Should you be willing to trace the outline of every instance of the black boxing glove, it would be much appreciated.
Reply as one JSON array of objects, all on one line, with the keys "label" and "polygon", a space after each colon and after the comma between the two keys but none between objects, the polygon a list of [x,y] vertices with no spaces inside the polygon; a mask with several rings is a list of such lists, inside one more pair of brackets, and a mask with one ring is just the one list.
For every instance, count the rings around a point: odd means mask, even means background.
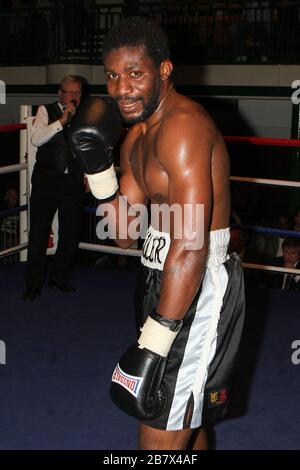
[{"label": "black boxing glove", "polygon": [[130,415],[137,418],[141,421],[145,421],[155,419],[161,415],[167,402],[167,397],[164,389],[161,385],[168,354],[175,339],[182,326],[182,321],[171,320],[164,317],[153,311],[148,317],[141,331],[138,343],[129,348],[120,360],[113,373],[110,394],[113,401],[117,406]]},{"label": "black boxing glove", "polygon": [[118,110],[111,100],[98,97],[92,97],[83,101],[79,107],[70,125],[68,132],[68,142],[74,156],[78,161],[81,168],[87,177],[91,191],[96,198],[101,199],[106,199],[115,195],[118,189],[118,185],[113,163],[113,149],[119,140],[122,134],[122,127],[121,118]]}]

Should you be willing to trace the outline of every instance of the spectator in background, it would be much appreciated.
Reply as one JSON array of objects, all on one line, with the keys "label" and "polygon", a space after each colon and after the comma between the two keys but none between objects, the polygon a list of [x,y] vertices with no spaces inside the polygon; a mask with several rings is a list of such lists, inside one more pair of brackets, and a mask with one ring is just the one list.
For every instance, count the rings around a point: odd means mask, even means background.
[{"label": "spectator in background", "polygon": [[242,16],[238,22],[233,22],[231,26],[231,31],[233,50],[237,62],[244,62],[248,60],[248,51],[251,50],[251,56],[254,55],[257,59],[260,53],[261,61],[265,62],[270,54],[272,46],[271,36],[272,22],[272,1],[258,1],[243,2],[244,8]]},{"label": "spectator in background", "polygon": [[[249,186],[239,185],[233,185],[231,190],[232,198],[232,209],[230,223],[231,225],[240,225],[255,224],[258,211],[257,210],[257,194],[255,190],[249,188]],[[243,228],[233,227],[231,229],[231,234],[229,246],[229,253],[234,252],[238,252],[240,256],[244,261],[244,257],[248,257],[249,247],[255,242],[250,238],[254,236]]]},{"label": "spectator in background", "polygon": [[[262,254],[262,257],[265,259],[278,258],[283,256],[283,252],[282,247],[284,241],[284,237],[276,235],[265,236],[264,242],[264,246]],[[274,228],[283,229],[287,230],[291,229],[291,222],[289,216],[285,215],[281,215],[274,224]]]},{"label": "spectator in background", "polygon": [[72,50],[81,48],[81,44],[88,17],[87,15],[87,11],[85,7],[85,0],[64,0],[63,5],[63,20],[65,35],[66,48]]},{"label": "spectator in background", "polygon": [[279,57],[283,57],[287,58],[287,53],[289,58],[294,59],[299,57],[299,49],[298,45],[299,41],[299,0],[279,0],[278,4],[278,45],[277,43],[278,53]]},{"label": "spectator in background", "polygon": [[77,163],[70,151],[65,138],[66,129],[81,100],[82,82],[80,77],[70,75],[63,78],[60,84],[58,102],[40,106],[33,125],[31,137],[32,143],[38,147],[35,164],[32,176],[32,188],[30,202],[30,228],[26,282],[26,290],[23,296],[24,301],[34,301],[40,294],[44,281],[46,269],[46,255],[48,240],[54,215],[58,209],[59,236],[58,244],[49,275],[49,286],[64,292],[74,292],[74,288],[69,285],[79,241],[82,216],[84,188],[82,171],[78,168]]},{"label": "spectator in background", "polygon": [[[15,214],[11,214],[0,218],[0,251],[19,245],[19,213]],[[5,191],[4,200],[4,205],[1,204],[1,210],[7,210],[17,208],[19,199],[18,192],[15,187],[11,186]],[[18,255],[14,254],[7,257],[3,258],[3,263],[9,262],[16,261]]]},{"label": "spectator in background", "polygon": [[8,49],[10,30],[9,17],[9,12],[12,7],[12,1],[10,0],[0,0],[0,13],[1,11],[0,20],[0,52],[1,60],[4,60],[9,58]]},{"label": "spectator in background", "polygon": [[[300,269],[300,239],[296,238],[292,238],[290,239],[285,239],[282,245],[283,256],[272,260],[270,260],[270,264],[274,266],[284,267],[290,269]],[[267,273],[268,276],[267,281],[267,286],[272,288],[276,288],[288,290],[300,290],[300,275],[295,274],[283,273]]]},{"label": "spectator in background", "polygon": [[23,54],[35,61],[44,60],[47,58],[49,43],[49,37],[50,35],[48,22],[42,11],[37,9],[37,0],[22,0],[22,3],[28,7],[28,15],[24,17],[24,25],[19,38],[20,42],[19,47],[22,47]]},{"label": "spectator in background", "polygon": [[298,207],[295,212],[295,214],[293,220],[294,224],[293,225],[293,230],[300,231],[300,207]]},{"label": "spectator in background", "polygon": [[248,237],[244,229],[240,228],[235,225],[241,225],[241,220],[239,216],[232,210],[230,222],[231,227],[230,232],[230,240],[228,248],[228,254],[234,253],[238,253],[241,259],[243,259],[245,252]]},{"label": "spectator in background", "polygon": [[4,197],[4,202],[5,206],[7,209],[11,209],[17,207],[19,198],[17,189],[14,187],[9,187],[6,191]]}]

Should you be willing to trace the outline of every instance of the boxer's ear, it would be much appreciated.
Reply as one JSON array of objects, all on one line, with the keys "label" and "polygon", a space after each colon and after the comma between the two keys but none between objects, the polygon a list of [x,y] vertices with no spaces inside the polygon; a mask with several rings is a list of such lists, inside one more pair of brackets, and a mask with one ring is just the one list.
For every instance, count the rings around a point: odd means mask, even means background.
[{"label": "boxer's ear", "polygon": [[160,75],[162,80],[167,80],[171,75],[173,69],[173,65],[171,61],[167,59],[160,64]]}]

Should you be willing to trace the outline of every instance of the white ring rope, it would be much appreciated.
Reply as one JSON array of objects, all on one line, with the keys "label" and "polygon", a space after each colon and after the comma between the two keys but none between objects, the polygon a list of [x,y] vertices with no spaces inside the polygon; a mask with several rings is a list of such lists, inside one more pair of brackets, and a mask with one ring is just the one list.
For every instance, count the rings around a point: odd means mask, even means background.
[{"label": "white ring rope", "polygon": [[21,164],[18,164],[6,166],[0,167],[0,174],[3,174],[15,172],[23,170],[28,169],[28,165],[25,163]]},{"label": "white ring rope", "polygon": [[244,177],[232,176],[231,175],[230,180],[234,181],[238,181],[247,182],[265,185],[269,185],[287,187],[293,187],[300,188],[300,182],[294,181],[284,180],[268,179],[258,178]]},{"label": "white ring rope", "polygon": [[0,252],[0,258],[7,256],[11,254],[19,252],[23,250],[27,249],[28,245],[28,243],[24,243],[11,248],[5,249],[1,251]]},{"label": "white ring rope", "polygon": [[[137,257],[141,256],[141,250],[133,249],[123,249],[118,247],[103,245],[98,245],[86,243],[80,243],[78,248],[84,249],[88,251],[103,252],[113,254],[122,255],[137,256]],[[297,274],[300,275],[300,269],[291,269],[287,268],[268,265],[264,265],[251,263],[242,263],[244,268],[249,268],[270,271],[293,274]]]},{"label": "white ring rope", "polygon": [[275,266],[268,265],[264,265],[251,263],[242,263],[243,267],[246,268],[256,269],[261,270],[277,272],[291,274],[295,274],[300,275],[300,269],[293,269]]},{"label": "white ring rope", "polygon": [[82,242],[79,244],[79,248],[84,249],[88,251],[104,252],[106,253],[123,255],[132,256],[137,256],[137,257],[141,256],[141,250],[133,249],[130,248],[124,249],[118,247],[106,245],[100,245]]},{"label": "white ring rope", "polygon": [[[118,247],[103,245],[98,245],[87,243],[82,242],[78,245],[80,249],[84,249],[88,251],[101,252],[113,254],[140,257],[141,255],[141,250],[133,249],[123,249]],[[260,270],[277,272],[282,273],[293,274],[300,275],[300,269],[291,269],[282,267],[278,267],[269,265],[263,265],[251,263],[242,263],[244,269],[245,268],[256,269]],[[0,254],[1,257],[8,255],[27,248],[27,244],[23,244],[12,248],[1,251]]]}]

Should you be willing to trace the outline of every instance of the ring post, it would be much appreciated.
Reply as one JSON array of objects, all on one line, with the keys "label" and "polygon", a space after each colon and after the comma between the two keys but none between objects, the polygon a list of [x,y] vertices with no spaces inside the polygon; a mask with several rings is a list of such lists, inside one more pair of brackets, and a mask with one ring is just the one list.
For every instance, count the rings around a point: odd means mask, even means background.
[{"label": "ring post", "polygon": [[[20,170],[19,181],[19,203],[21,206],[29,203],[29,195],[28,174],[27,167],[24,172],[24,170]],[[27,225],[28,221],[28,210],[20,212],[20,231],[19,236],[20,240],[20,244],[27,243],[28,241],[28,229]],[[20,163],[27,163],[27,129],[22,129],[24,130],[20,130]],[[31,116],[32,112],[32,107],[29,105],[20,105],[20,123],[26,123],[27,117]],[[20,261],[27,261],[27,250],[21,250],[20,253]]]}]

